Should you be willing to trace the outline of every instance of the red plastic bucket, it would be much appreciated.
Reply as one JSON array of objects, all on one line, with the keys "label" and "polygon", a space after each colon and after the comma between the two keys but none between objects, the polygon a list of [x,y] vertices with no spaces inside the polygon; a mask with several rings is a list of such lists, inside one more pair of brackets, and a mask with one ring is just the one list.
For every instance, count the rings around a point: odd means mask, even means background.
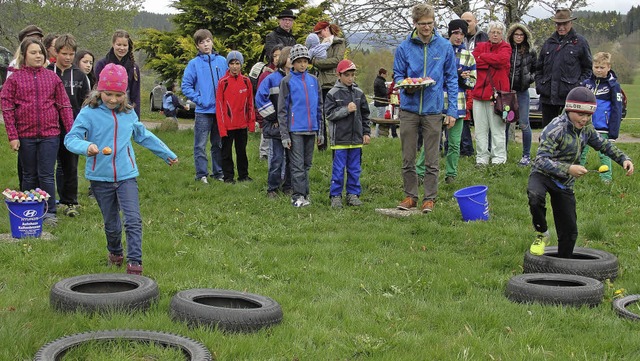
[{"label": "red plastic bucket", "polygon": [[41,236],[43,219],[46,213],[45,206],[47,201],[38,202],[32,201],[16,202],[5,200],[5,201],[9,214],[12,238],[18,238],[33,237],[37,238]]}]

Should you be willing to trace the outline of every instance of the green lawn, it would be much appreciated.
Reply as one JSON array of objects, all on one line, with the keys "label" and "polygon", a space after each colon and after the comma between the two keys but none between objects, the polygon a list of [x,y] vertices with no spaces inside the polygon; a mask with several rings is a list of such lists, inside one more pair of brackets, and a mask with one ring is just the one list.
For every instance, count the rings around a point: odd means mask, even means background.
[{"label": "green lawn", "polygon": [[[50,286],[62,279],[89,273],[124,272],[106,266],[106,250],[101,218],[96,203],[86,197],[87,182],[81,175],[81,215],[77,219],[63,218],[52,232],[56,240],[29,239],[12,243],[0,242],[0,360],[30,360],[42,345],[62,336],[80,332],[124,328],[175,332],[203,342],[219,360],[639,360],[640,324],[616,317],[610,305],[615,290],[624,289],[625,294],[640,293],[637,281],[640,273],[638,240],[640,205],[638,177],[624,177],[620,167],[615,167],[613,184],[605,187],[595,174],[581,179],[576,186],[580,235],[578,245],[606,250],[620,257],[620,277],[606,288],[605,301],[594,309],[515,304],[503,297],[507,279],[522,272],[522,258],[534,235],[527,206],[526,189],[528,169],[516,167],[520,145],[509,145],[509,165],[485,170],[474,169],[471,159],[462,158],[457,185],[442,185],[434,213],[395,219],[375,213],[375,208],[394,207],[402,198],[399,140],[377,138],[364,150],[362,179],[364,207],[334,210],[329,207],[328,193],[331,164],[330,152],[316,153],[311,174],[311,207],[295,210],[284,196],[275,200],[266,199],[266,163],[258,161],[258,135],[249,136],[250,172],[255,182],[232,185],[215,183],[205,186],[193,180],[192,131],[158,133],[180,157],[181,163],[171,169],[145,149],[136,148],[141,175],[138,179],[144,225],[144,274],[158,282],[161,296],[158,304],[145,313],[61,314],[49,307]],[[252,334],[227,334],[207,329],[191,329],[170,319],[168,309],[171,297],[180,290],[202,287],[239,290],[270,296],[281,304],[285,318],[280,325]],[[167,360],[178,356],[153,346],[126,347],[119,343],[98,347],[83,347],[67,359],[115,360]],[[463,223],[453,191],[476,183],[489,186],[490,221]],[[16,187],[15,155],[6,144],[0,148],[1,187]],[[0,209],[0,233],[10,232],[7,211]],[[618,144],[635,159],[640,151],[639,144]],[[598,167],[596,152],[590,152],[589,169]]]}]

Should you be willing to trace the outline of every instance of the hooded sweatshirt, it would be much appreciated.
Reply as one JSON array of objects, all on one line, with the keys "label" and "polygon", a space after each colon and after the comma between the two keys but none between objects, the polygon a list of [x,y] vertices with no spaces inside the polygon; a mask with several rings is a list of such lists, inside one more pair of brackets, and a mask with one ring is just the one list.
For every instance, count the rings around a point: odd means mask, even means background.
[{"label": "hooded sweatshirt", "polygon": [[47,69],[51,70],[59,76],[63,83],[73,111],[74,119],[76,118],[81,109],[83,103],[90,91],[89,82],[86,74],[84,74],[81,70],[74,66],[70,68],[63,70],[57,67],[55,63],[48,65]]},{"label": "hooded sweatshirt", "polygon": [[128,78],[127,95],[129,99],[129,103],[133,105],[137,115],[140,116],[140,70],[131,57],[131,50],[121,59],[118,59],[114,52],[113,48],[111,48],[107,55],[96,63],[95,67],[96,81],[96,85],[99,81],[99,77],[100,73],[107,64],[111,63],[123,66],[127,70]]}]

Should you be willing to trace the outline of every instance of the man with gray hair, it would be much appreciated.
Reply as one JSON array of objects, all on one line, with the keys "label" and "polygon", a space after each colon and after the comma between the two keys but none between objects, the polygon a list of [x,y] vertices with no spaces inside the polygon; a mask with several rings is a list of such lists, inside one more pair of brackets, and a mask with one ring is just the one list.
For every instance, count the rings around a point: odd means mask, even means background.
[{"label": "man with gray hair", "polygon": [[570,9],[558,9],[551,20],[555,23],[556,30],[545,42],[540,50],[536,68],[535,82],[537,91],[540,96],[543,126],[547,125],[563,111],[567,94],[584,80],[590,77],[592,72],[592,58],[590,48],[587,40],[572,28],[572,21],[576,19]]}]

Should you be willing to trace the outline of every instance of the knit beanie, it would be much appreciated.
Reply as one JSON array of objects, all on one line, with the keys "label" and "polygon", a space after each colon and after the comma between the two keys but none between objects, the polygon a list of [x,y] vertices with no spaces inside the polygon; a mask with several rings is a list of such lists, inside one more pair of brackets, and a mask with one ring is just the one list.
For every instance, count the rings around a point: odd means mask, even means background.
[{"label": "knit beanie", "polygon": [[450,21],[448,25],[448,35],[451,36],[453,32],[458,30],[462,31],[463,35],[467,35],[468,27],[468,23],[465,21],[461,19],[455,19],[451,21]]},{"label": "knit beanie", "polygon": [[290,58],[292,63],[296,60],[300,58],[305,58],[310,61],[310,58],[308,50],[306,47],[300,44],[295,44],[291,49],[290,54]]},{"label": "knit beanie", "polygon": [[103,91],[126,92],[128,85],[128,75],[126,70],[123,66],[111,63],[108,63],[103,69],[100,73],[97,88],[98,91]]},{"label": "knit beanie", "polygon": [[227,58],[227,64],[228,64],[233,60],[237,60],[240,62],[240,66],[244,64],[244,60],[243,55],[238,51],[234,50],[228,53],[226,60]]},{"label": "knit beanie", "polygon": [[565,106],[565,112],[574,112],[592,114],[595,112],[597,105],[596,97],[590,90],[585,87],[580,86],[575,88],[571,90],[567,96]]}]

